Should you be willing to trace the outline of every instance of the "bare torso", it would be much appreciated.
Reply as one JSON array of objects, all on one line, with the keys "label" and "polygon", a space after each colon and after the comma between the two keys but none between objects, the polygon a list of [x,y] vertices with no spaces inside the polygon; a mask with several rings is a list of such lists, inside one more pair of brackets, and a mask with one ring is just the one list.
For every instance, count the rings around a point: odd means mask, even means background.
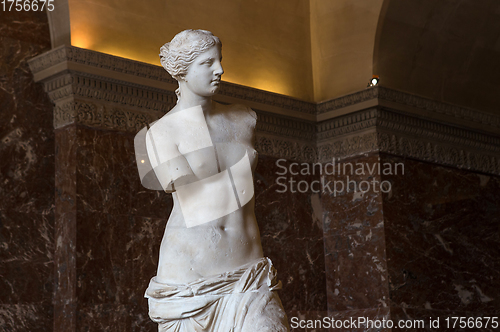
[{"label": "bare torso", "polygon": [[[234,270],[241,266],[256,260],[263,256],[259,232],[254,212],[254,198],[239,209],[218,219],[193,227],[187,228],[180,210],[179,201],[175,191],[173,195],[174,205],[161,244],[157,278],[158,282],[171,283],[186,283],[200,278],[214,275]],[[247,152],[253,173],[257,162],[257,153],[253,146],[256,117],[254,112],[243,106],[225,106],[218,104],[214,104],[214,108],[206,120],[212,141],[217,153],[219,173],[236,164]],[[208,165],[193,153],[184,155],[195,175],[204,173],[204,168],[214,166]],[[183,154],[182,140],[187,138],[179,137],[178,146],[179,152]]]}]

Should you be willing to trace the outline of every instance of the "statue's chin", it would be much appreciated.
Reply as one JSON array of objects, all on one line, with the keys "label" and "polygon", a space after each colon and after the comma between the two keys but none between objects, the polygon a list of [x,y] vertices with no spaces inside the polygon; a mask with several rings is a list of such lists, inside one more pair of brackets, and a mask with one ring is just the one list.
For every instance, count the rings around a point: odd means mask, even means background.
[{"label": "statue's chin", "polygon": [[205,97],[211,97],[216,94],[219,90],[219,86],[213,86],[209,89],[205,90],[205,92],[198,95]]}]

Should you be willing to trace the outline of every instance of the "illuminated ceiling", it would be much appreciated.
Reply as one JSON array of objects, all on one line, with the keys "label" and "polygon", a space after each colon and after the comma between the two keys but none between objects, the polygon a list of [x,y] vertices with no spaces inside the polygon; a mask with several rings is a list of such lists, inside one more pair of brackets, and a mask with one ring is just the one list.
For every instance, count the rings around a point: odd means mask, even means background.
[{"label": "illuminated ceiling", "polygon": [[[318,102],[331,99],[364,89],[373,74],[381,75],[381,85],[437,100],[495,112],[498,108],[497,96],[500,91],[500,56],[500,4],[495,0],[464,0],[458,3],[430,0],[415,1],[409,0],[217,0],[210,1],[190,0],[151,0],[144,2],[129,0],[60,0],[56,13],[49,14],[53,46],[70,43],[75,46],[159,65],[158,51],[161,45],[168,41],[179,31],[190,28],[210,30],[222,40],[225,72],[223,77],[225,81],[291,96],[302,100]],[[67,38],[58,39],[64,32],[60,22],[67,21]]]}]

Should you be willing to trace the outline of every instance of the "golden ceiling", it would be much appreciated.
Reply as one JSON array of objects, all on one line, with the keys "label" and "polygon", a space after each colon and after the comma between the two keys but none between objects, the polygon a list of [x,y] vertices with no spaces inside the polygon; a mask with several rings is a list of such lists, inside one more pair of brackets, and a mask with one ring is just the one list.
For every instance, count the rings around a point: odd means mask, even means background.
[{"label": "golden ceiling", "polygon": [[177,33],[188,28],[210,30],[221,39],[223,46],[225,81],[286,95],[303,100],[317,102],[324,101],[364,89],[373,74],[380,75],[382,85],[437,100],[495,112],[498,108],[497,96],[500,91],[500,61],[500,3],[495,0],[464,0],[454,6],[451,2],[400,0],[251,0],[151,0],[144,2],[133,0],[59,0],[57,13],[49,14],[53,46],[58,46],[58,35],[63,35],[61,22],[67,21],[67,36],[62,43],[149,63],[159,65],[159,48]]}]

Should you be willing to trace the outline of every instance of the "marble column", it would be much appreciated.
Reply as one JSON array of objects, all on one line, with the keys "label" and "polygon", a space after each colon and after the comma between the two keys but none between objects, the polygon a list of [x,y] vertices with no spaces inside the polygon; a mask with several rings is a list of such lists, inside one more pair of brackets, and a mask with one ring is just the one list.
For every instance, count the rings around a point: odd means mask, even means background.
[{"label": "marble column", "polygon": [[54,136],[52,125],[52,104],[41,86],[35,83],[26,61],[50,49],[50,37],[46,13],[18,12],[14,11],[0,15],[0,151],[0,331],[51,331],[53,323],[53,312],[52,301],[54,274]]},{"label": "marble column", "polygon": [[[390,295],[389,291],[383,207],[383,199],[382,176],[378,174],[379,154],[375,153],[365,156],[336,160],[324,165],[324,170],[330,174],[323,177],[326,189],[323,193],[322,198],[324,213],[325,265],[327,276],[328,315],[337,320],[367,318],[373,320],[389,319],[390,314]],[[369,170],[375,170],[372,175]]]}]

